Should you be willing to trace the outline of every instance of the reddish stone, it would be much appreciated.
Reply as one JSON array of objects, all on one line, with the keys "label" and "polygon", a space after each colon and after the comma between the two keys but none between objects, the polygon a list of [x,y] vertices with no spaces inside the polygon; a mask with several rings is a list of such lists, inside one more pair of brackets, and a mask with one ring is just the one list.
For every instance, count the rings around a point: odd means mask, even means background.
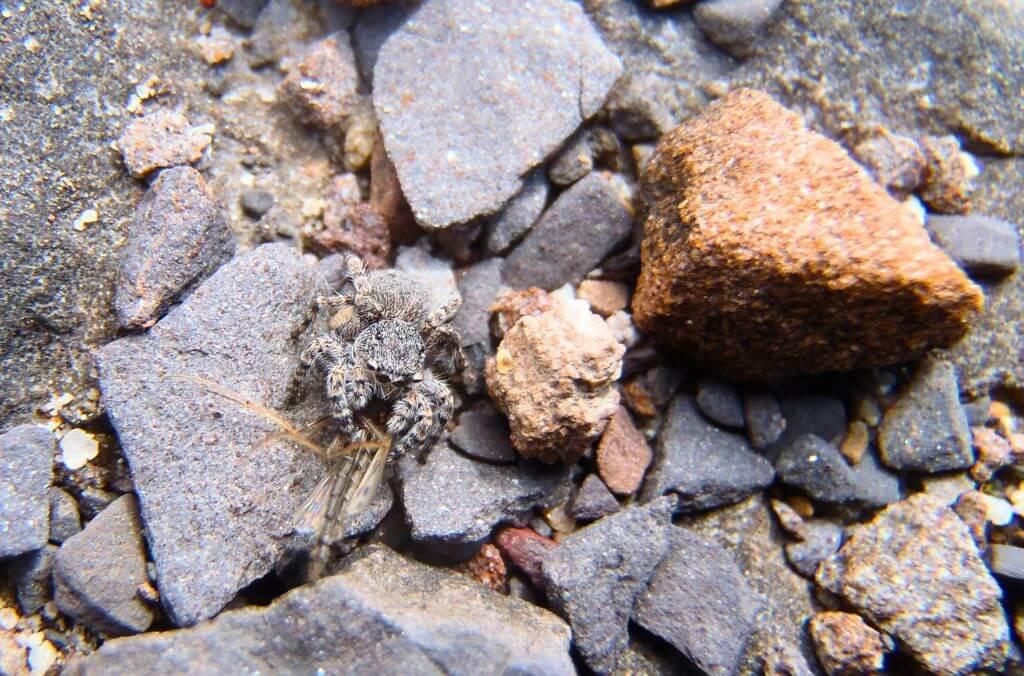
[{"label": "reddish stone", "polygon": [[861,617],[850,613],[829,611],[816,614],[807,625],[819,660],[829,676],[864,676],[881,673],[884,665],[887,648],[879,632],[867,625]]},{"label": "reddish stone", "polygon": [[537,533],[529,528],[508,527],[498,532],[495,542],[500,551],[519,569],[528,576],[532,583],[539,589],[544,589],[544,584],[541,569],[543,559],[550,550],[558,546],[556,542]]},{"label": "reddish stone", "polygon": [[298,117],[304,122],[325,129],[338,129],[359,104],[362,97],[358,94],[359,76],[354,56],[347,33],[343,31],[334,34],[314,44],[300,61],[292,67],[280,85],[281,98],[287,102]]},{"label": "reddish stone", "polygon": [[643,480],[645,473],[653,458],[653,453],[642,433],[636,428],[627,411],[620,406],[610,420],[598,445],[596,453],[597,468],[600,477],[611,491],[618,495],[629,495],[638,490]]},{"label": "reddish stone", "polygon": [[504,561],[498,548],[491,544],[484,544],[478,552],[461,567],[481,584],[497,592],[506,593],[508,582],[508,572]]}]

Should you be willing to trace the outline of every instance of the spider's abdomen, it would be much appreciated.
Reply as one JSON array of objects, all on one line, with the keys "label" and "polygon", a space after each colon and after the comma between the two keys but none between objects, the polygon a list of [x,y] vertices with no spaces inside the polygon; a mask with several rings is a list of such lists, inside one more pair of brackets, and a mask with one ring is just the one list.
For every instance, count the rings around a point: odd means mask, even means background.
[{"label": "spider's abdomen", "polygon": [[384,316],[389,319],[400,319],[415,324],[425,319],[430,310],[425,301],[429,295],[422,285],[407,274],[397,270],[387,269],[370,272],[367,277],[367,291],[384,309]]},{"label": "spider's abdomen", "polygon": [[354,344],[355,355],[370,369],[389,382],[398,382],[406,380],[424,368],[425,358],[425,346],[416,326],[405,321],[396,319],[387,319],[375,323],[362,330],[356,338]]}]

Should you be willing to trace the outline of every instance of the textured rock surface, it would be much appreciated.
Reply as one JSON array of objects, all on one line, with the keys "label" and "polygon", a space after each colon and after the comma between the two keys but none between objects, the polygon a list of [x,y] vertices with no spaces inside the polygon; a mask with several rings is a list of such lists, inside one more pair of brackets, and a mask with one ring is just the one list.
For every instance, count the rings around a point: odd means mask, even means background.
[{"label": "textured rock surface", "polygon": [[[579,6],[566,0],[545,0],[529,4],[503,3],[482,14],[475,2],[429,0],[382,43],[374,68],[374,103],[385,145],[417,221],[428,228],[442,228],[495,212],[523,187],[522,176],[562,145],[583,120],[597,112],[623,67],[606,46]],[[431,78],[421,77],[420,64],[431,63]],[[435,82],[447,82],[448,86],[437,90]]]},{"label": "textured rock surface", "polygon": [[280,85],[281,96],[302,121],[327,129],[338,130],[359,103],[359,74],[347,31],[332,34],[312,45],[302,59],[293,65]]},{"label": "textured rock surface", "polygon": [[639,489],[647,469],[653,459],[653,453],[644,436],[635,426],[629,414],[623,407],[619,407],[609,421],[596,449],[596,462],[599,475],[610,490],[619,495],[630,495]]},{"label": "textured rock surface", "polygon": [[815,647],[815,652],[825,671],[830,676],[841,676],[849,674],[872,674],[881,672],[884,666],[887,649],[881,635],[865,623],[859,615],[842,612],[822,612],[814,616],[809,623],[808,628]]},{"label": "textured rock surface", "polygon": [[841,597],[876,626],[893,636],[905,651],[929,671],[938,674],[956,674],[978,669],[998,669],[1007,657],[1009,631],[1001,602],[1001,591],[989,573],[964,523],[940,501],[926,494],[917,494],[880,512],[869,524],[851,528],[850,537],[838,553],[818,567],[818,584]]},{"label": "textured rock surface", "polygon": [[744,416],[747,426],[747,433],[753,448],[762,449],[767,447],[779,439],[787,427],[787,423],[778,400],[769,393],[751,393],[744,398]]},{"label": "textured rock surface", "polygon": [[813,394],[784,396],[779,403],[783,423],[781,435],[765,449],[766,456],[774,459],[797,439],[805,434],[813,434],[827,441],[837,443],[841,441],[846,429],[847,415],[843,401],[833,396]]},{"label": "textured rock surface", "polygon": [[737,390],[729,383],[718,379],[704,378],[698,382],[696,397],[696,403],[701,412],[714,422],[722,426],[734,428],[743,428],[745,423],[743,402]]},{"label": "textured rock surface", "polygon": [[543,590],[545,582],[542,573],[543,561],[549,551],[557,546],[555,542],[549,538],[541,535],[530,528],[508,527],[501,530],[495,535],[495,542],[501,551],[514,565],[525,573],[537,589]]},{"label": "textured rock surface", "polygon": [[1020,238],[1014,225],[999,219],[977,215],[959,216],[930,215],[926,224],[932,237],[941,248],[969,272],[982,276],[1000,277],[1013,273],[1019,265],[1021,258]]},{"label": "textured rock surface", "polygon": [[0,559],[11,557],[41,548],[46,544],[49,533],[50,518],[49,499],[47,493],[52,478],[55,447],[53,436],[47,428],[36,425],[22,425],[13,428],[0,436]]},{"label": "textured rock surface", "polygon": [[529,231],[543,212],[550,190],[550,186],[543,172],[538,169],[526,179],[523,187],[505,206],[499,213],[488,219],[485,225],[486,232],[485,241],[487,249],[493,254],[504,254]]},{"label": "textured rock surface", "polygon": [[123,635],[145,631],[153,621],[154,611],[136,594],[139,586],[148,582],[145,548],[136,498],[129,493],[115,501],[92,520],[82,532],[68,539],[57,552],[53,575],[56,603],[61,612],[100,632],[111,635]]},{"label": "textured rock surface", "polygon": [[783,483],[799,489],[814,499],[829,503],[837,503],[850,500],[854,497],[856,480],[852,469],[834,445],[818,437],[808,434],[798,438],[781,453],[775,463],[775,469],[779,478]]},{"label": "textured rock surface", "polygon": [[48,601],[53,597],[52,590],[51,575],[58,548],[50,543],[41,548],[23,555],[11,562],[9,570],[11,578],[15,582],[18,604],[23,614],[28,615],[34,614]]},{"label": "textured rock surface", "polygon": [[338,673],[472,674],[501,672],[567,674],[575,673],[569,653],[569,629],[558,617],[527,602],[493,593],[463,575],[412,562],[383,547],[373,547],[340,573],[315,584],[295,589],[268,606],[227,612],[211,622],[189,629],[110,641],[90,657],[77,661],[68,671],[75,675],[195,671],[315,673],[318,669]]},{"label": "textured rock surface", "polygon": [[545,557],[542,566],[549,602],[572,626],[574,643],[588,667],[598,672],[612,671],[628,642],[627,624],[635,603],[668,550],[672,498],[664,498],[649,505],[634,507],[606,518],[569,536]]},{"label": "textured rock surface", "polygon": [[205,126],[191,127],[189,121],[182,113],[170,111],[156,111],[129,123],[117,143],[127,168],[134,177],[141,178],[156,169],[184,165],[197,161],[211,141],[211,129]]},{"label": "textured rock surface", "polygon": [[503,415],[487,402],[481,402],[464,411],[459,415],[458,421],[450,436],[451,444],[473,458],[494,463],[505,464],[515,462],[516,455],[509,439],[510,434],[507,422]]},{"label": "textured rock surface", "polygon": [[254,451],[254,446],[277,430],[273,424],[189,379],[198,375],[263,405],[279,409],[287,399],[303,344],[300,332],[312,309],[314,298],[327,291],[317,272],[286,245],[265,245],[224,265],[146,335],[123,338],[98,351],[103,399],[130,466],[164,606],[176,624],[192,624],[215,614],[242,587],[270,571],[281,548],[278,536],[289,530],[291,517],[315,483],[318,462],[310,452],[277,443]]},{"label": "textured rock surface", "polygon": [[635,619],[638,624],[671,644],[704,673],[722,675],[734,673],[754,628],[754,619],[759,609],[756,599],[731,555],[719,545],[680,528],[670,528],[670,549],[651,579],[648,587],[636,604]]},{"label": "textured rock surface", "polygon": [[697,25],[709,40],[738,57],[744,57],[756,51],[756,44],[763,38],[772,19],[781,4],[781,0],[706,0],[695,7],[694,16]]},{"label": "textured rock surface", "polygon": [[742,436],[721,430],[705,420],[698,411],[692,397],[681,393],[672,401],[659,437],[655,459],[643,490],[643,499],[648,500],[670,491],[679,496],[679,509],[686,511],[696,511],[733,503],[771,484],[774,476],[771,464],[762,456],[754,452]]},{"label": "textured rock surface", "polygon": [[581,301],[557,301],[552,309],[537,316],[522,317],[505,335],[494,358],[488,361],[486,371],[487,384],[490,394],[509,419],[514,447],[526,457],[535,457],[547,462],[573,463],[601,433],[618,405],[619,394],[611,385],[619,376],[624,348],[614,340],[606,324]]},{"label": "textured rock surface", "polygon": [[[633,306],[638,326],[706,364],[739,379],[764,380],[790,375],[896,363],[917,357],[930,347],[948,345],[960,338],[981,306],[981,291],[929,240],[925,230],[832,141],[805,129],[802,120],[763,94],[743,89],[717,101],[697,120],[682,125],[662,139],[644,174],[643,194],[647,205],[641,274]],[[775,188],[766,199],[762,185],[772,175]]]},{"label": "textured rock surface", "polygon": [[629,288],[624,284],[617,282],[602,280],[588,280],[581,281],[577,289],[577,297],[587,301],[593,311],[602,316],[607,318],[620,311],[628,309],[629,301]]},{"label": "textured rock surface", "polygon": [[420,247],[411,247],[402,250],[398,255],[395,261],[394,268],[406,273],[428,290],[430,306],[435,308],[441,306],[453,296],[461,296],[451,263],[447,261],[432,255]]},{"label": "textured rock surface", "polygon": [[69,493],[59,488],[50,488],[49,492],[50,498],[50,528],[49,537],[50,541],[59,544],[81,531],[81,520],[77,501]]},{"label": "textured rock surface", "polygon": [[802,524],[799,541],[786,544],[785,550],[787,559],[797,572],[809,579],[813,579],[820,563],[838,550],[843,540],[843,527],[837,524],[826,520],[810,520]]},{"label": "textured rock surface", "polygon": [[567,510],[567,514],[578,521],[587,522],[596,520],[613,513],[619,510],[620,506],[618,502],[606,486],[597,475],[590,474],[585,479],[573,498]]},{"label": "textured rock surface", "polygon": [[552,291],[566,283],[576,284],[632,232],[632,211],[625,186],[619,177],[603,172],[590,174],[561,194],[547,210],[525,238],[507,257],[502,272],[504,281],[514,288],[539,287]]},{"label": "textured rock surface", "polygon": [[161,172],[137,207],[129,231],[115,297],[115,306],[121,327],[136,328],[152,326],[180,294],[199,283],[234,254],[235,243],[219,204],[199,172],[189,167],[175,167]]}]

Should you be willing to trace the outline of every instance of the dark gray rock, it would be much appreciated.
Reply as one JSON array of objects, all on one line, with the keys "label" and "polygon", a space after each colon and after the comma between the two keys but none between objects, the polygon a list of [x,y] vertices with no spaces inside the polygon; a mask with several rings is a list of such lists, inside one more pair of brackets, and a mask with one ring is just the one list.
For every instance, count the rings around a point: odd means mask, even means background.
[{"label": "dark gray rock", "polygon": [[216,7],[234,20],[235,22],[244,27],[250,28],[255,25],[256,21],[268,0],[218,0]]},{"label": "dark gray rock", "polygon": [[759,609],[757,601],[732,556],[719,545],[681,528],[669,528],[670,547],[667,554],[654,573],[646,590],[637,602],[633,617],[638,624],[671,644],[705,674],[726,675],[734,673],[754,628],[754,620]]},{"label": "dark gray rock", "polygon": [[274,194],[261,190],[246,190],[241,195],[239,203],[244,212],[251,217],[255,219],[259,219],[273,207],[275,202]]},{"label": "dark gray rock", "polygon": [[549,507],[568,494],[567,469],[527,462],[517,465],[494,465],[464,457],[443,442],[432,448],[423,464],[411,456],[405,456],[399,464],[400,496],[414,541],[442,550],[447,549],[455,556],[482,542],[499,523],[522,521],[534,507]]},{"label": "dark gray rock", "polygon": [[453,322],[462,340],[463,347],[479,344],[491,350],[490,319],[490,308],[496,298],[505,288],[501,281],[502,260],[498,258],[490,258],[458,272],[456,276],[458,289],[463,298],[463,302]]},{"label": "dark gray rock", "polygon": [[787,559],[796,571],[808,579],[813,580],[819,564],[838,550],[842,543],[844,531],[842,526],[832,522],[819,519],[814,519],[804,522],[801,532],[802,540],[786,544],[785,550]]},{"label": "dark gray rock", "polygon": [[354,51],[362,79],[368,85],[372,86],[374,69],[380,49],[386,39],[402,25],[415,8],[414,4],[398,3],[381,3],[363,10],[351,31]]},{"label": "dark gray rock", "polygon": [[112,503],[121,495],[116,492],[93,486],[90,486],[83,489],[79,495],[79,504],[81,509],[81,513],[86,520],[90,520]]},{"label": "dark gray rock", "polygon": [[931,214],[927,218],[926,226],[933,240],[951,257],[973,275],[996,277],[1002,277],[1013,273],[1018,267],[1021,257],[1020,239],[1016,227],[1012,224],[999,219],[974,214],[963,216],[946,216]]},{"label": "dark gray rock", "polygon": [[852,500],[856,491],[856,479],[852,470],[837,448],[832,444],[812,434],[807,434],[798,438],[781,452],[775,463],[775,470],[780,480],[787,485],[797,488],[812,498],[827,503],[839,503]]},{"label": "dark gray rock", "polygon": [[766,456],[774,462],[779,453],[804,434],[813,434],[827,441],[838,444],[843,439],[847,428],[847,420],[845,408],[842,401],[834,397],[821,395],[797,395],[783,397],[780,402],[785,427],[780,437],[764,451]]},{"label": "dark gray rock", "polygon": [[926,360],[920,366],[896,403],[886,411],[879,429],[879,443],[882,462],[894,469],[920,471],[931,473],[968,467],[974,462],[970,433],[964,411],[960,404],[956,377],[953,367],[946,361]]},{"label": "dark gray rock", "polygon": [[747,433],[753,448],[762,449],[766,448],[779,439],[786,427],[786,421],[783,415],[781,407],[777,399],[769,393],[755,393],[747,395],[744,399],[744,416],[747,426]]},{"label": "dark gray rock", "polygon": [[[578,4],[564,0],[545,0],[533,4],[499,3],[483,14],[472,0],[427,0],[381,44],[374,68],[373,97],[384,145],[395,166],[402,189],[417,220],[424,227],[438,229],[496,212],[523,187],[522,176],[555,151],[585,119],[597,112],[622,69],[619,61],[606,47]],[[431,78],[421,77],[420,64],[431,63]],[[445,82],[448,86],[437,88],[435,82]]]},{"label": "dark gray rock", "polygon": [[234,240],[220,206],[199,172],[189,167],[174,167],[161,172],[138,206],[130,227],[116,291],[115,306],[121,327],[138,328],[151,326],[181,293],[201,282],[234,253]]},{"label": "dark gray rock", "polygon": [[741,58],[748,56],[756,51],[755,43],[763,39],[767,32],[767,28],[782,0],[706,0],[695,7],[694,16],[697,25],[709,40],[735,56]]},{"label": "dark gray rock", "polygon": [[570,503],[567,513],[573,518],[579,521],[586,522],[594,521],[613,513],[619,510],[620,506],[618,502],[604,483],[596,474],[590,474],[585,479]]},{"label": "dark gray rock", "polygon": [[902,500],[903,494],[899,476],[883,466],[877,456],[877,450],[869,447],[863,455],[859,463],[853,466],[852,470],[855,483],[853,499],[868,508],[878,508]]},{"label": "dark gray rock", "polygon": [[[292,517],[315,483],[319,462],[310,452],[280,443],[257,448],[259,443],[278,430],[273,423],[214,392],[193,377],[200,377],[262,405],[278,409],[288,400],[304,341],[301,330],[311,313],[315,297],[328,291],[316,270],[287,245],[265,245],[230,261],[145,335],[123,338],[98,350],[103,399],[130,466],[158,576],[163,604],[175,624],[192,624],[214,615],[244,586],[271,570],[282,546],[278,536],[290,530]],[[310,417],[324,415],[319,407]]]},{"label": "dark gray rock", "polygon": [[502,272],[504,281],[514,288],[540,287],[551,291],[567,283],[578,283],[608,255],[615,247],[629,236],[632,230],[632,215],[627,188],[618,176],[596,171],[586,176],[560,195],[524,239],[507,257]]},{"label": "dark gray rock", "polygon": [[49,540],[54,543],[59,544],[81,531],[81,522],[77,500],[61,488],[51,487],[49,491],[50,501],[50,527]]},{"label": "dark gray rock", "polygon": [[517,456],[510,440],[510,432],[507,419],[488,402],[482,401],[460,414],[457,423],[450,436],[451,443],[461,451],[477,459],[493,463],[506,464],[514,462]]},{"label": "dark gray rock", "polygon": [[42,548],[23,555],[12,562],[10,570],[11,578],[15,581],[18,604],[23,614],[28,615],[34,614],[53,597],[51,579],[51,574],[58,549],[56,546],[48,544]]},{"label": "dark gray rock", "polygon": [[725,381],[711,378],[704,378],[699,381],[697,386],[696,401],[698,407],[703,414],[719,425],[734,428],[743,428],[745,424],[744,405],[739,393],[733,385]]},{"label": "dark gray rock", "polygon": [[194,628],[107,641],[95,654],[71,664],[67,673],[81,676],[130,673],[161,673],[185,671],[287,673],[354,673],[453,674],[506,673],[569,675],[575,673],[569,653],[570,632],[558,617],[525,601],[493,593],[466,576],[411,561],[383,547],[375,546],[358,555],[341,573],[287,593],[266,607],[251,607],[224,613],[213,621]]},{"label": "dark gray rock", "polygon": [[53,436],[48,429],[37,425],[23,425],[13,428],[0,436],[0,559],[15,556],[41,548],[46,544],[49,531],[49,502],[47,491],[52,479],[55,444]]},{"label": "dark gray rock", "polygon": [[546,582],[547,597],[552,607],[570,622],[574,643],[584,662],[590,669],[600,673],[613,671],[628,642],[627,626],[637,599],[644,590],[656,567],[668,551],[673,498],[663,498],[644,506],[635,506],[601,520],[568,536],[543,559],[542,574]]},{"label": "dark gray rock", "polygon": [[706,421],[698,411],[691,396],[683,394],[675,397],[669,407],[658,441],[655,460],[647,476],[642,495],[643,500],[649,500],[668,492],[678,493],[680,510],[689,512],[712,508],[736,502],[772,483],[774,474],[771,464],[760,455],[754,452],[742,436],[724,431]]},{"label": "dark gray rock", "polygon": [[148,583],[146,557],[136,498],[128,493],[117,500],[90,522],[82,532],[66,541],[57,552],[53,575],[56,603],[61,612],[100,632],[111,635],[122,635],[145,631],[153,621],[153,611],[137,594],[139,586]]},{"label": "dark gray rock", "polygon": [[548,176],[554,185],[564,187],[574,183],[592,171],[594,164],[594,158],[589,139],[588,133],[584,130],[580,130],[569,139],[551,162],[548,168]]},{"label": "dark gray rock", "polygon": [[485,225],[486,237],[485,243],[489,252],[496,255],[504,254],[526,234],[539,218],[545,207],[550,189],[549,183],[543,171],[536,170],[527,178],[521,191],[511,199],[499,213],[488,219]]}]

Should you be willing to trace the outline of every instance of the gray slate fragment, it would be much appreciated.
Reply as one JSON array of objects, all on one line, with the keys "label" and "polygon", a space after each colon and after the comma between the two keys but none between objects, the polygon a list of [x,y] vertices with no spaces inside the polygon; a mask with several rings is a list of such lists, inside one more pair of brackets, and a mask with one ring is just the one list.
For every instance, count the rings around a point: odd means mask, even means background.
[{"label": "gray slate fragment", "polygon": [[571,502],[567,511],[569,515],[578,521],[588,522],[600,519],[619,510],[620,506],[618,502],[604,483],[596,474],[590,474],[584,480]]},{"label": "gray slate fragment", "polygon": [[960,404],[956,376],[953,368],[948,362],[930,359],[922,363],[895,404],[886,411],[879,429],[879,443],[882,461],[893,469],[920,471],[931,473],[968,467],[974,462],[970,431],[964,411]]},{"label": "gray slate fragment", "polygon": [[569,629],[558,617],[530,603],[490,592],[466,576],[408,560],[381,546],[373,546],[358,555],[341,573],[289,592],[266,607],[252,607],[226,612],[211,622],[189,629],[107,641],[95,654],[72,663],[66,673],[76,676],[133,673],[207,672],[216,673],[318,673],[378,674],[382,673],[462,675],[496,673],[569,675],[575,673],[569,653]]},{"label": "gray slate fragment", "polygon": [[[622,69],[620,62],[605,46],[579,4],[565,0],[539,0],[529,3],[495,3],[484,13],[473,0],[427,0],[381,45],[374,68],[373,97],[384,145],[396,169],[400,185],[419,224],[436,230],[496,212],[523,187],[522,176],[554,152],[584,120],[598,111]],[[430,64],[431,78],[423,78],[421,64]]]},{"label": "gray slate fragment", "polygon": [[745,423],[744,408],[742,399],[734,386],[726,381],[712,378],[704,378],[699,381],[697,386],[696,401],[698,407],[704,415],[720,425],[733,428],[743,428]]},{"label": "gray slate fragment", "polygon": [[240,197],[240,205],[242,209],[246,214],[255,219],[259,219],[273,207],[275,202],[274,195],[268,191],[260,190],[245,190]]},{"label": "gray slate fragment", "polygon": [[90,522],[82,532],[66,541],[57,553],[53,574],[56,603],[61,612],[100,632],[110,635],[123,635],[145,631],[153,621],[153,610],[137,596],[137,588],[148,581],[145,549],[136,498],[128,493],[117,500]]},{"label": "gray slate fragment", "polygon": [[748,56],[756,51],[756,43],[764,38],[768,25],[781,4],[781,0],[704,0],[695,7],[694,16],[697,25],[710,41],[724,49],[734,56],[741,58]]},{"label": "gray slate fragment", "polygon": [[899,475],[883,466],[877,456],[877,450],[872,447],[866,450],[859,463],[852,467],[855,485],[854,492],[854,499],[859,503],[870,508],[878,508],[901,500],[903,496]]},{"label": "gray slate fragment", "polygon": [[21,609],[23,615],[30,615],[35,613],[53,597],[51,579],[51,574],[58,549],[55,545],[48,544],[42,548],[23,555],[12,562],[10,570],[11,577],[15,581],[18,604]]},{"label": "gray slate fragment", "polygon": [[52,479],[55,444],[53,435],[43,426],[26,424],[15,427],[0,436],[0,559],[15,556],[41,548],[47,543],[49,530],[49,502],[47,491]]},{"label": "gray slate fragment", "polygon": [[629,236],[632,230],[632,209],[628,202],[628,190],[620,177],[604,172],[594,172],[581,179],[558,197],[519,245],[507,256],[502,274],[504,281],[514,288],[540,287],[549,291],[568,283],[577,284],[624,240]]},{"label": "gray slate fragment", "polygon": [[787,543],[785,549],[787,559],[797,572],[809,579],[813,580],[819,564],[838,550],[842,543],[844,530],[841,525],[821,519],[814,519],[804,522],[801,532],[802,540],[795,542]]},{"label": "gray slate fragment", "polygon": [[747,432],[752,446],[757,449],[765,449],[780,438],[786,427],[786,421],[784,417],[778,400],[772,395],[768,393],[755,393],[747,395],[744,399],[744,416],[747,426]]},{"label": "gray slate fragment", "polygon": [[853,500],[856,490],[856,480],[852,470],[836,447],[832,444],[812,434],[807,434],[798,438],[781,452],[775,463],[776,472],[780,480],[787,485],[797,488],[812,498],[827,503],[839,503]]},{"label": "gray slate fragment", "polygon": [[774,462],[779,453],[804,434],[813,434],[827,441],[839,444],[847,431],[847,420],[845,408],[842,401],[834,397],[823,395],[795,395],[781,398],[780,405],[785,427],[780,437],[764,451],[766,456]]},{"label": "gray slate fragment", "polygon": [[486,221],[486,246],[489,252],[496,255],[505,253],[529,231],[541,215],[547,202],[550,186],[543,171],[537,169],[527,178],[521,191],[511,198],[502,210]]},{"label": "gray slate fragment", "polygon": [[[430,451],[423,465],[413,456],[404,456],[399,465],[400,495],[413,540],[440,549],[449,548],[453,556],[483,542],[495,526],[503,522],[521,522],[534,507],[550,507],[568,494],[566,468],[545,466],[535,462],[524,462],[518,465],[494,465],[467,458],[441,442]],[[451,548],[456,545],[467,545],[463,548]]]},{"label": "gray slate fragment", "polygon": [[328,292],[316,268],[304,262],[293,248],[271,243],[231,260],[145,335],[124,338],[102,347],[97,353],[103,399],[130,466],[158,576],[163,604],[175,624],[193,624],[214,615],[244,586],[271,570],[282,546],[278,536],[290,530],[292,516],[313,487],[319,461],[306,451],[282,444],[253,448],[277,429],[275,425],[188,378],[198,376],[277,410],[288,400],[304,341],[301,330],[311,313],[315,296]]},{"label": "gray slate fragment", "polygon": [[1001,277],[1011,274],[1017,269],[1021,259],[1021,243],[1015,225],[1002,220],[974,214],[962,216],[947,216],[932,214],[927,219],[926,226],[932,238],[946,253],[971,274],[980,276]]},{"label": "gray slate fragment", "polygon": [[658,441],[655,460],[644,484],[642,499],[647,501],[668,492],[676,493],[680,497],[679,510],[687,512],[698,511],[733,503],[771,484],[774,478],[772,466],[765,458],[754,452],[742,436],[721,430],[708,422],[700,415],[691,396],[683,394],[676,396],[670,404]]},{"label": "gray slate fragment", "polygon": [[503,464],[513,463],[517,456],[511,444],[509,426],[506,418],[492,405],[485,400],[460,413],[456,427],[451,431],[450,442],[461,451],[474,458],[492,463]]},{"label": "gray slate fragment", "polygon": [[598,673],[612,672],[628,643],[627,625],[637,599],[644,590],[656,567],[668,553],[670,521],[674,500],[666,497],[644,506],[635,506],[601,520],[568,536],[543,559],[542,574],[546,582],[547,597],[552,607],[570,622],[574,643],[587,667]]},{"label": "gray slate fragment", "polygon": [[116,290],[115,303],[119,324],[126,328],[145,328],[155,323],[167,308],[183,292],[199,283],[234,254],[235,242],[220,206],[199,172],[189,167],[175,167],[161,172],[136,209],[130,228]]},{"label": "gray slate fragment", "polygon": [[594,156],[590,145],[588,132],[581,129],[574,134],[564,145],[551,162],[548,168],[548,176],[554,185],[564,187],[574,183],[592,171],[594,164]]},{"label": "gray slate fragment", "polygon": [[78,505],[74,497],[62,489],[51,486],[49,490],[50,502],[50,527],[49,540],[54,543],[59,544],[81,531],[81,522]]},{"label": "gray slate fragment", "polygon": [[726,676],[735,671],[754,628],[754,620],[759,608],[756,599],[732,556],[719,545],[681,528],[671,527],[669,531],[670,548],[636,605],[633,618],[641,626],[670,643],[703,673]]}]

